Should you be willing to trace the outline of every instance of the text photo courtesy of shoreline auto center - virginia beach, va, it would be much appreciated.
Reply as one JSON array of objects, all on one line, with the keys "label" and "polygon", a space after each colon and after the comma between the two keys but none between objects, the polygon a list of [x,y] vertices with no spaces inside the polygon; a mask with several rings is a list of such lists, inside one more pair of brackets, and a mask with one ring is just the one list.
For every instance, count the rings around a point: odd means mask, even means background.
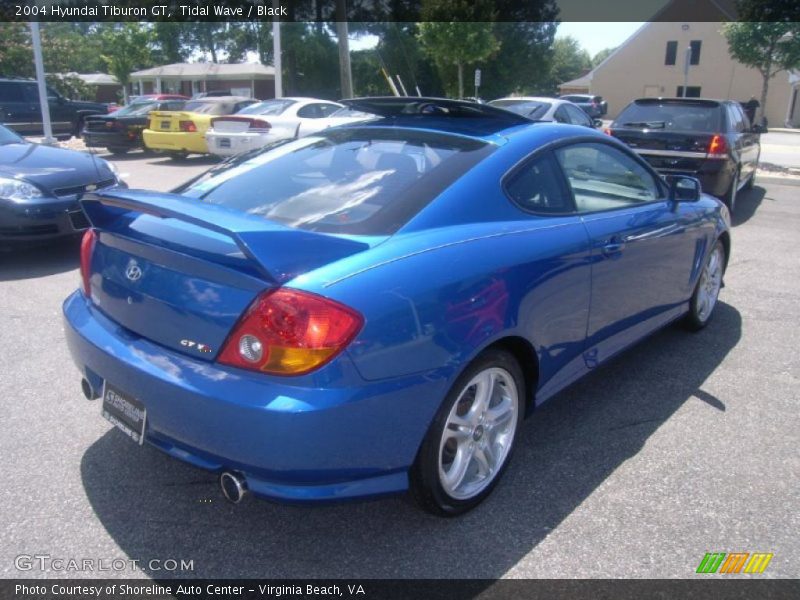
[{"label": "text photo courtesy of shoreline auto center - virginia beach, va", "polygon": [[800,361],[796,347],[800,309],[800,9],[784,0],[617,0],[591,5],[575,0],[142,0],[14,0],[0,4],[0,443],[6,486],[0,496],[0,598],[13,600],[357,598],[375,599],[638,598],[790,599],[800,596],[800,410]]}]

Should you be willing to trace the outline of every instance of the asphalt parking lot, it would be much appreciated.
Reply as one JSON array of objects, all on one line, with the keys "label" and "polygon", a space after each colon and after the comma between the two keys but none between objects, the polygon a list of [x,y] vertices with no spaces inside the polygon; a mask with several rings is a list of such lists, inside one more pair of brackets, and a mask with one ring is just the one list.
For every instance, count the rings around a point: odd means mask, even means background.
[{"label": "asphalt parking lot", "polygon": [[[235,507],[223,501],[214,476],[176,461],[149,447],[139,448],[100,417],[100,403],[85,401],[63,339],[60,302],[79,285],[77,243],[0,255],[0,405],[2,429],[0,446],[6,483],[0,496],[0,574],[4,577],[64,576],[63,571],[17,571],[14,559],[22,554],[78,559],[193,560],[194,571],[173,574],[202,577],[495,578],[692,577],[705,552],[769,552],[775,555],[764,574],[725,577],[800,577],[800,456],[796,450],[800,429],[800,361],[796,348],[800,307],[800,203],[797,187],[759,183],[738,199],[731,260],[715,318],[705,331],[692,335],[675,326],[662,331],[552,400],[526,423],[512,465],[492,497],[472,513],[453,521],[428,516],[404,498],[308,508],[251,500]],[[179,162],[136,152],[116,160],[130,185],[167,190],[215,163],[200,156]],[[173,573],[128,569],[102,576],[169,576]],[[95,572],[69,572],[71,577],[97,577]]]}]

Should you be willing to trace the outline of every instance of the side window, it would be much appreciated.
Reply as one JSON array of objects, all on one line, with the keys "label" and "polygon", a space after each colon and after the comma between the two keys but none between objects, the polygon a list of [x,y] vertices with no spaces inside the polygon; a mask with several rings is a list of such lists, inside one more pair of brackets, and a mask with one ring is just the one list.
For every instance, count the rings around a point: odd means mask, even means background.
[{"label": "side window", "polygon": [[514,172],[506,181],[504,185],[507,195],[523,210],[539,213],[554,213],[558,214],[572,212],[573,208],[569,192],[564,186],[558,166],[550,152],[523,165]]},{"label": "side window", "polygon": [[564,105],[562,105],[555,111],[554,116],[554,120],[559,123],[569,123],[570,121]]},{"label": "side window", "polygon": [[738,104],[734,104],[730,107],[735,113],[738,117],[739,128],[736,130],[740,132],[745,132],[750,131],[752,126],[750,122],[749,118],[746,114]]},{"label": "side window", "polygon": [[566,110],[570,120],[573,124],[590,127],[594,126],[588,115],[584,111],[577,107],[567,105],[564,107]]},{"label": "side window", "polygon": [[297,116],[303,118],[310,118],[315,119],[320,117],[318,108],[316,104],[310,104],[300,108],[297,112]]},{"label": "side window", "polygon": [[341,108],[341,107],[334,104],[321,104],[319,105],[321,116],[323,117],[327,117]]},{"label": "side window", "polygon": [[620,150],[604,144],[585,143],[560,148],[555,151],[557,158],[563,169],[573,193],[577,210],[581,213],[620,208],[653,201],[661,196],[659,188],[653,176],[640,164]]},{"label": "side window", "polygon": [[727,109],[728,119],[730,123],[729,128],[730,131],[739,132],[744,132],[744,124],[740,114],[736,111],[735,107],[731,105],[727,105]]},{"label": "side window", "polygon": [[250,105],[255,103],[256,102],[251,100],[247,100],[235,104],[233,111],[235,113]]},{"label": "side window", "polygon": [[28,100],[23,94],[23,86],[17,83],[5,82],[0,82],[0,101],[5,102],[24,102]]},{"label": "side window", "polygon": [[39,95],[38,88],[37,84],[33,83],[24,83],[19,86],[24,97],[24,101],[37,104],[39,103]]}]

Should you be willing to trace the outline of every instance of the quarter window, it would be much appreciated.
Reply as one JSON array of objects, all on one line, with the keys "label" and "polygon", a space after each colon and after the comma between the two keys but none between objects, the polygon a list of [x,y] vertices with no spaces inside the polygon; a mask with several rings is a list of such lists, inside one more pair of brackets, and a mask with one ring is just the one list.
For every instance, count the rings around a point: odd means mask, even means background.
[{"label": "quarter window", "polygon": [[514,172],[505,183],[506,194],[523,210],[538,213],[565,213],[573,210],[569,192],[564,186],[558,166],[549,153],[526,164]]},{"label": "quarter window", "polygon": [[631,206],[656,200],[660,197],[660,190],[653,176],[644,167],[621,151],[605,144],[586,143],[573,145],[557,149],[555,153],[571,187],[578,212],[585,213]]}]

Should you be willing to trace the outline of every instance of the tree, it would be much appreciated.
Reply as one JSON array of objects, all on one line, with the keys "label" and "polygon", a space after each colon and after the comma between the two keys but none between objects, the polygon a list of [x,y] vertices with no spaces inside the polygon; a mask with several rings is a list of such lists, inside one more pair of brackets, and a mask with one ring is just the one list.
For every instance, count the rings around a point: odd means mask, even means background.
[{"label": "tree", "polygon": [[499,43],[493,33],[493,24],[489,22],[424,22],[419,25],[419,39],[424,49],[435,62],[446,85],[449,83],[448,70],[455,65],[457,71],[457,93],[459,98],[464,98],[464,67],[485,59],[499,49]]},{"label": "tree", "polygon": [[135,22],[128,23],[119,23],[101,32],[102,58],[105,62],[109,73],[115,76],[118,81],[123,87],[124,103],[128,102],[128,87],[130,83],[130,74],[135,70],[152,65],[150,45],[152,38],[152,31]]},{"label": "tree", "polygon": [[609,47],[611,48],[606,48],[596,53],[592,59],[592,68],[596,67],[601,63],[612,53],[618,48],[616,47]]},{"label": "tree", "polygon": [[582,48],[577,40],[570,36],[557,38],[553,45],[553,55],[550,73],[550,92],[556,92],[558,84],[577,78],[591,69],[592,62],[588,52]]},{"label": "tree", "polygon": [[779,72],[793,69],[800,66],[800,22],[729,22],[723,26],[723,34],[727,40],[730,54],[734,59],[747,66],[758,70],[762,78],[762,85],[759,110],[756,120],[762,120],[768,95],[769,81]]}]

